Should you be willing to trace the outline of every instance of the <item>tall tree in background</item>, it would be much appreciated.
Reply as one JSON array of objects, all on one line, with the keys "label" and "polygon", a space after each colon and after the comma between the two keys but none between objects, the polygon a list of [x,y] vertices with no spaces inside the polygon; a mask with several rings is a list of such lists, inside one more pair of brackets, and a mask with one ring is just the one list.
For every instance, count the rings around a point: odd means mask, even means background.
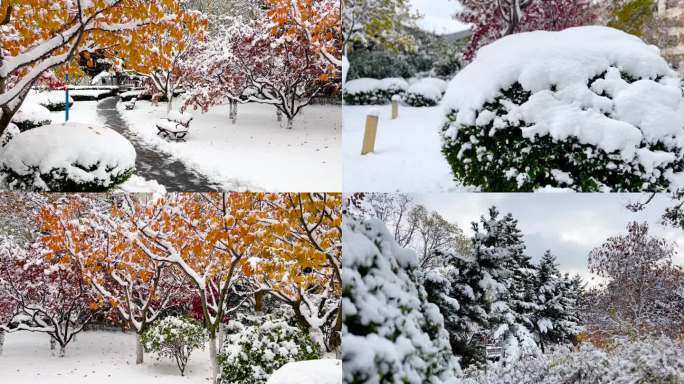
[{"label": "tall tree in background", "polygon": [[412,11],[408,0],[342,0],[342,24],[345,56],[350,48],[355,44],[363,46],[372,46],[394,50],[411,50],[415,43],[410,34],[406,33],[406,28],[414,25],[418,16]]},{"label": "tall tree in background", "polygon": [[579,331],[579,320],[577,316],[577,301],[581,287],[577,285],[577,279],[571,280],[567,275],[563,277],[558,269],[555,257],[547,250],[539,263],[534,281],[536,304],[532,320],[532,326],[543,352],[547,351],[546,346],[551,343],[562,343],[572,340]]},{"label": "tall tree in background", "polygon": [[494,0],[490,1],[472,0],[461,0],[462,9],[455,15],[456,19],[464,23],[472,24],[473,34],[465,52],[464,57],[467,61],[471,61],[479,48],[504,36],[520,32],[539,30],[557,31],[576,26],[591,24],[596,19],[596,13],[591,0]]},{"label": "tall tree in background", "polygon": [[677,303],[669,300],[680,282],[672,279],[679,274],[672,264],[674,249],[673,244],[664,239],[650,236],[648,232],[648,224],[635,222],[627,225],[627,234],[611,237],[599,247],[592,250],[589,257],[589,270],[607,280],[599,291],[598,302],[593,305],[603,315],[596,317],[596,322],[599,327],[610,329],[619,334],[630,334],[639,335],[648,333],[652,330],[661,329],[663,325],[673,322],[681,322],[682,313]]},{"label": "tall tree in background", "polygon": [[436,266],[445,265],[442,256],[453,253],[467,255],[470,251],[470,241],[458,225],[450,222],[437,212],[429,210],[424,206],[414,201],[410,196],[403,194],[368,193],[358,197],[357,207],[351,207],[352,213],[358,217],[371,217],[376,218],[384,222],[400,246],[410,248],[417,252],[422,270],[428,270]]}]

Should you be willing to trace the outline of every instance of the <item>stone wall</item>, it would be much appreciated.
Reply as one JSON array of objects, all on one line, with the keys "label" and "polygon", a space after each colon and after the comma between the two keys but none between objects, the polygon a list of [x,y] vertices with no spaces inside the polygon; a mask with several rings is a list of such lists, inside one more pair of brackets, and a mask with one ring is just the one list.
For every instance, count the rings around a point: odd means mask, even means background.
[{"label": "stone wall", "polygon": [[662,47],[664,56],[676,67],[681,71],[684,71],[684,0],[657,0],[658,10],[658,14],[666,19],[668,40],[666,46]]}]

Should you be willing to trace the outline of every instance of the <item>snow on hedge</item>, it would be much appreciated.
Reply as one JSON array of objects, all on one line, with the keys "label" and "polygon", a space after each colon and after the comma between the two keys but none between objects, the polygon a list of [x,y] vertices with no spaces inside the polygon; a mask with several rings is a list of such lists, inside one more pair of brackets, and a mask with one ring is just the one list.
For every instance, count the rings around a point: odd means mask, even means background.
[{"label": "snow on hedge", "polygon": [[79,123],[66,123],[43,126],[21,133],[0,150],[0,172],[7,175],[7,181],[12,188],[52,191],[106,190],[123,181],[132,174],[135,168],[136,153],[132,143],[113,130]]},{"label": "snow on hedge", "polygon": [[403,95],[409,87],[408,82],[401,78],[388,78],[380,80],[369,78],[361,78],[346,82],[343,89],[344,99],[347,104],[357,105],[380,104],[387,104],[394,95]]},{"label": "snow on hedge", "polygon": [[435,82],[427,81],[424,79],[410,86],[403,98],[404,102],[412,106],[417,107],[434,106],[438,104],[442,98],[443,92]]},{"label": "snow on hedge", "polygon": [[[52,111],[60,111],[65,109],[66,105],[66,92],[63,90],[30,90],[25,101],[25,102],[36,103],[41,105]],[[69,104],[72,105],[74,101],[70,95],[69,100]]]},{"label": "snow on hedge", "polygon": [[438,78],[430,77],[425,77],[427,78],[420,79],[419,82],[423,82],[431,84],[439,89],[442,94],[446,92],[449,83],[446,81]]},{"label": "snow on hedge", "polygon": [[343,344],[344,382],[376,384],[383,383],[419,384],[428,383],[435,384],[456,382],[455,376],[459,370],[456,360],[452,354],[442,316],[435,305],[427,302],[425,290],[416,281],[417,258],[414,252],[400,247],[379,219],[361,222],[345,217],[345,229],[343,233],[343,246],[345,254],[343,261],[343,311],[344,321],[342,343]]},{"label": "snow on hedge", "polygon": [[22,131],[41,126],[50,124],[52,121],[52,117],[48,109],[37,103],[26,101],[21,106],[12,118],[12,122]]},{"label": "snow on hedge", "polygon": [[267,383],[268,384],[342,384],[342,364],[341,360],[327,359],[288,363],[272,374]]},{"label": "snow on hedge", "polygon": [[[667,189],[674,173],[684,169],[681,149],[684,144],[684,100],[678,75],[661,56],[658,48],[646,44],[635,36],[607,27],[590,26],[573,28],[558,32],[538,31],[507,36],[481,49],[473,62],[457,74],[449,85],[443,100],[448,120],[443,130],[444,149],[457,177],[468,184],[490,189],[491,185],[477,185],[478,180],[498,180],[500,189],[532,189],[546,186],[569,187],[579,190],[618,190]],[[563,154],[553,159],[543,158],[544,153]],[[497,140],[507,140],[506,148],[498,148]],[[586,175],[577,170],[577,165],[585,165]],[[563,143],[569,147],[555,148],[557,143]]]}]

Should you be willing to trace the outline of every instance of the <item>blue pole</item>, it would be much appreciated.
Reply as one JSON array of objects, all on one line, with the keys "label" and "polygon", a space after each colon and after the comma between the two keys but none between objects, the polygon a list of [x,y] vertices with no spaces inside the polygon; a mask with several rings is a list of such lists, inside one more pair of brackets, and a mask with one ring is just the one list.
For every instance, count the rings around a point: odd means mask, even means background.
[{"label": "blue pole", "polygon": [[65,88],[66,94],[66,107],[65,112],[66,116],[65,117],[65,121],[68,122],[69,120],[69,87],[68,89],[69,76],[70,75],[66,74],[66,84]]}]

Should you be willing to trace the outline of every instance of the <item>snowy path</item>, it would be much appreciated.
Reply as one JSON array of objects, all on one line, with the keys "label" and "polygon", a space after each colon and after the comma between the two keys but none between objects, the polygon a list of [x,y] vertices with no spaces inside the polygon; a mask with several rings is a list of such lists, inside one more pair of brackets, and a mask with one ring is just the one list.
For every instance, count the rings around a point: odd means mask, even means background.
[{"label": "snowy path", "polygon": [[[189,168],[180,161],[165,153],[156,150],[143,142],[132,132],[116,107],[118,98],[113,97],[102,100],[97,106],[97,112],[104,125],[115,130],[123,135],[132,142],[137,151],[136,168],[136,174],[148,180],[155,180],[162,185],[169,191],[183,191],[202,192],[220,190],[221,187],[213,183],[204,176]],[[153,125],[154,121],[148,123]]]},{"label": "snowy path", "polygon": [[345,192],[365,191],[370,192],[412,192],[419,193],[461,191],[463,187],[454,182],[450,167],[441,152],[441,141],[439,133],[443,118],[441,107],[417,108],[400,106],[400,117],[396,120],[390,120],[391,106],[379,106],[380,118],[374,153],[363,156],[360,154],[364,131],[366,115],[371,108],[367,106],[343,106],[343,180]]},{"label": "snowy path", "polygon": [[135,338],[133,334],[126,334],[119,332],[86,332],[78,335],[77,340],[68,345],[66,356],[62,358],[51,356],[49,348],[49,337],[43,334],[20,332],[7,335],[4,351],[0,358],[0,383],[81,384],[191,384],[209,383],[208,377],[210,372],[208,348],[196,351],[191,355],[185,377],[181,377],[175,363],[169,359],[156,360],[155,355],[146,353],[144,365],[135,365]]}]

